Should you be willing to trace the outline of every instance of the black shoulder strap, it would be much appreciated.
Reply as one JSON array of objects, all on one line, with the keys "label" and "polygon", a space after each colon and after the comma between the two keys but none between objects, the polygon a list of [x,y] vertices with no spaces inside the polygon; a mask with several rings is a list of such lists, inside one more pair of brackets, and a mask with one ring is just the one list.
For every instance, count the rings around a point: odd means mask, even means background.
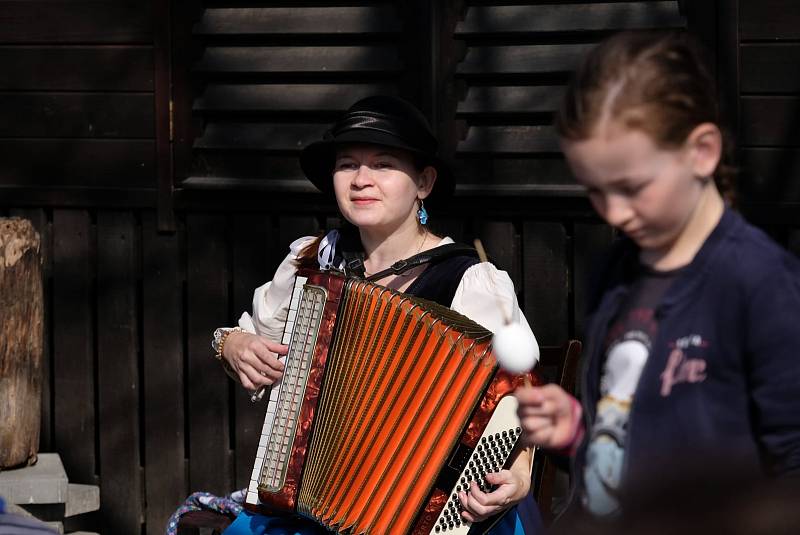
[{"label": "black shoulder strap", "polygon": [[346,276],[357,278],[365,278],[364,253],[362,252],[356,252],[342,251],[342,257],[344,261],[344,271]]},{"label": "black shoulder strap", "polygon": [[[454,243],[443,245],[424,251],[406,259],[397,261],[388,268],[372,275],[365,279],[371,281],[379,280],[391,274],[398,275],[420,265],[428,263],[436,263],[442,260],[456,256],[472,256],[477,257],[477,251],[473,248],[465,245]],[[361,268],[363,274],[363,255],[361,261]],[[347,258],[345,263],[349,264]]]}]

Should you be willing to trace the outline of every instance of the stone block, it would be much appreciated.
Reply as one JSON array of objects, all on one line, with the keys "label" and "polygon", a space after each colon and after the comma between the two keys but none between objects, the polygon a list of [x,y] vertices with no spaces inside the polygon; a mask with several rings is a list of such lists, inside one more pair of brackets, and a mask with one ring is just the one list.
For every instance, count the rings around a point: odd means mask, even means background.
[{"label": "stone block", "polygon": [[98,510],[100,506],[100,500],[99,487],[94,485],[69,484],[68,487],[64,516],[70,517],[89,512]]},{"label": "stone block", "polygon": [[65,503],[68,497],[68,480],[62,463],[58,454],[50,453],[39,454],[37,464],[28,467],[0,472],[0,493],[7,503],[18,504],[42,504]]}]

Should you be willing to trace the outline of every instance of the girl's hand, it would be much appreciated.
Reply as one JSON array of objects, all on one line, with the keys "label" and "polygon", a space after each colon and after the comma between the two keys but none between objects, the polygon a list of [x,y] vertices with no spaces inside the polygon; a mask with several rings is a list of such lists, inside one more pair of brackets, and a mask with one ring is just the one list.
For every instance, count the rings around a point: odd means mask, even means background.
[{"label": "girl's hand", "polygon": [[539,387],[530,386],[518,388],[515,395],[519,403],[518,414],[523,432],[522,439],[526,444],[539,446],[549,449],[558,450],[571,446],[578,434],[581,424],[581,413],[580,406],[574,398],[559,386],[554,384],[549,384]]},{"label": "girl's hand", "polygon": [[471,522],[479,522],[520,502],[527,494],[530,488],[530,477],[516,473],[512,470],[505,469],[499,472],[486,474],[486,482],[499,487],[488,494],[481,491],[476,482],[472,482],[468,493],[463,491],[459,492],[459,498],[465,510],[461,513],[463,518]]},{"label": "girl's hand", "polygon": [[284,364],[277,358],[288,353],[288,346],[280,344],[262,336],[244,332],[234,331],[229,334],[224,344],[222,356],[237,374],[240,382],[248,391],[255,391],[260,387],[274,384],[281,379],[284,369]]}]

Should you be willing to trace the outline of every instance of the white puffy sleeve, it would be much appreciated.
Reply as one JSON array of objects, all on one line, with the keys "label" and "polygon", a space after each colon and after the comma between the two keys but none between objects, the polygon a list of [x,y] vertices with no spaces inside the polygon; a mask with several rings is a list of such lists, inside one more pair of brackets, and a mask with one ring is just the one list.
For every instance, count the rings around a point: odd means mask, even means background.
[{"label": "white puffy sleeve", "polygon": [[238,326],[250,332],[264,336],[276,341],[280,341],[286,321],[296,273],[295,261],[302,249],[316,238],[307,236],[295,240],[290,246],[290,251],[278,267],[272,280],[257,288],[253,295],[252,316],[245,311],[239,319]]},{"label": "white puffy sleeve", "polygon": [[451,305],[452,309],[468,317],[494,333],[503,325],[504,317],[508,317],[512,323],[518,323],[530,331],[530,326],[519,307],[512,281],[506,272],[498,269],[492,264],[487,262],[483,262],[472,266],[465,272],[456,291]]}]

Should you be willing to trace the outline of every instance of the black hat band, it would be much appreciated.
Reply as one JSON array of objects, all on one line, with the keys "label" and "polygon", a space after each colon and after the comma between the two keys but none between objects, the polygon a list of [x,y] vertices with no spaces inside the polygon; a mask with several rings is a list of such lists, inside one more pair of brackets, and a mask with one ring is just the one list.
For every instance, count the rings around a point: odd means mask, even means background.
[{"label": "black hat band", "polygon": [[399,117],[364,111],[356,111],[346,115],[329,131],[328,136],[333,139],[348,131],[355,130],[373,130],[399,139],[409,146],[426,153],[435,154],[438,144],[435,138],[428,132],[410,124]]}]

